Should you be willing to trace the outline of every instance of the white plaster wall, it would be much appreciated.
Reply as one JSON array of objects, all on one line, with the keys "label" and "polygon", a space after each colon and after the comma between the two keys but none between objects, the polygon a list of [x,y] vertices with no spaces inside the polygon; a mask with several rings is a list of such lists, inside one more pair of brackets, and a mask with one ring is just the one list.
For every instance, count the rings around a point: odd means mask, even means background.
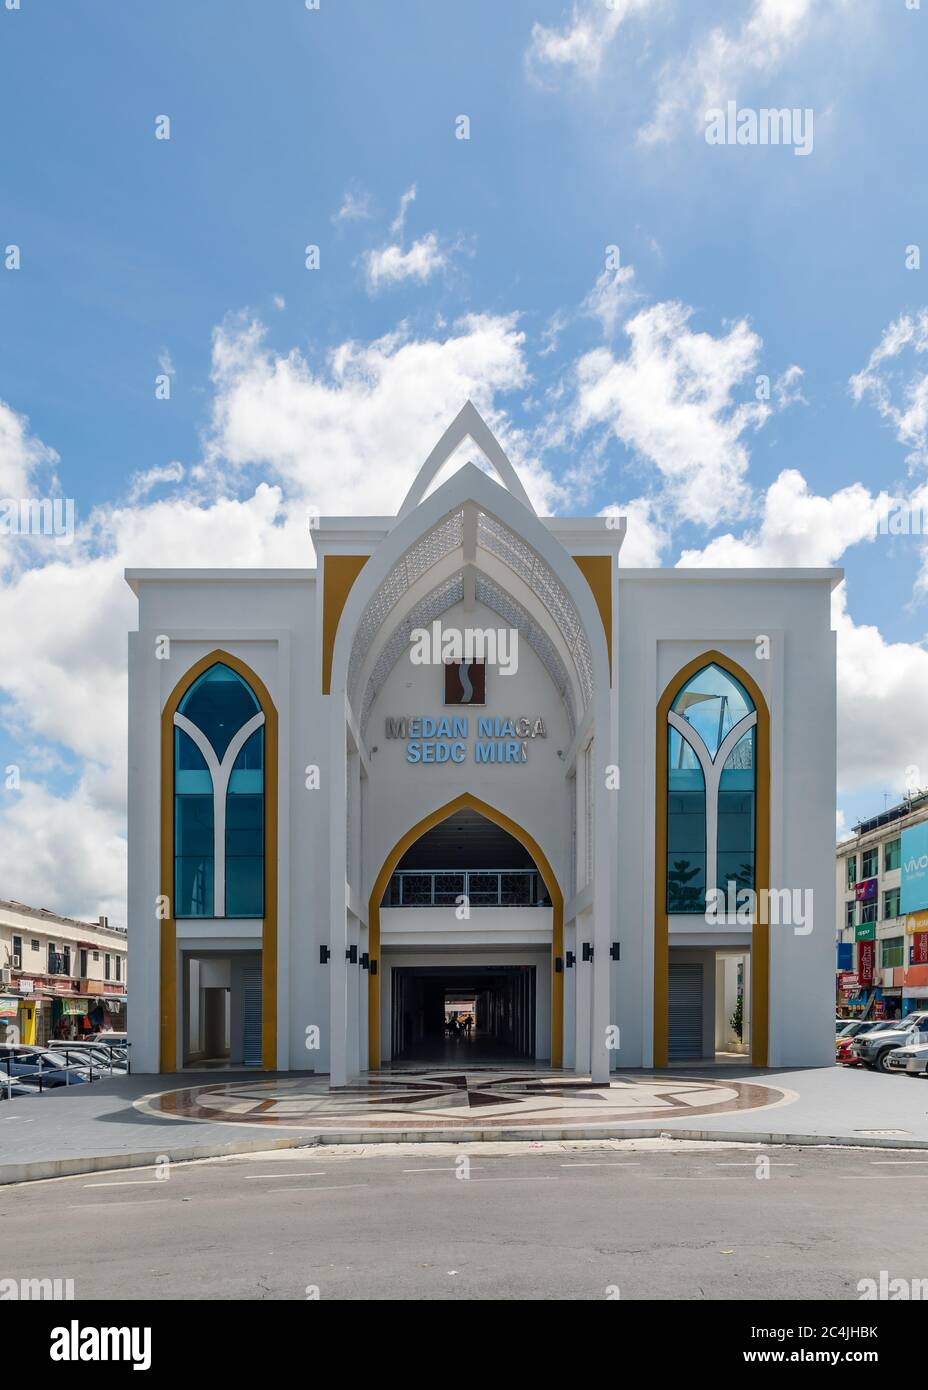
[{"label": "white plaster wall", "polygon": [[[613,1009],[621,1023],[622,1065],[651,1065],[655,794],[655,708],[664,688],[685,664],[712,647],[731,657],[751,674],[765,695],[771,712],[771,881],[774,886],[813,889],[814,923],[811,934],[799,937],[786,927],[771,928],[770,1065],[824,1065],[832,1062],[835,775],[835,646],[830,621],[830,591],[838,571],[619,571],[620,769],[618,862],[623,963],[613,975]],[[762,634],[771,637],[771,659],[757,660],[755,638]]]},{"label": "white plaster wall", "polygon": [[[523,826],[543,848],[566,896],[570,823],[569,797],[573,786],[565,778],[565,762],[557,755],[570,749],[570,732],[564,705],[529,643],[522,641],[519,647],[519,671],[505,677],[495,668],[488,668],[486,706],[443,706],[443,667],[413,665],[407,654],[400,658],[375,700],[367,727],[367,742],[371,753],[364,849],[364,894],[366,898],[387,855],[403,833],[429,813],[466,791],[487,802]],[[409,764],[406,760],[406,741],[386,738],[385,719],[404,715],[467,716],[469,723],[467,760],[461,764]],[[528,760],[525,764],[476,764],[473,753],[479,717],[515,717],[541,715],[548,736],[527,740]],[[442,617],[442,627],[500,627],[504,623],[495,613],[479,604],[467,612],[458,604]]]},{"label": "white plaster wall", "polygon": [[[319,962],[318,941],[328,939],[325,901],[320,905],[320,885],[328,882],[327,847],[320,828],[325,822],[322,793],[305,789],[304,767],[314,761],[325,771],[326,750],[319,738],[321,693],[315,650],[316,618],[314,573],[282,571],[280,577],[250,576],[243,570],[234,578],[166,578],[160,571],[135,575],[139,594],[139,632],[130,634],[129,689],[129,935],[139,971],[128,1014],[134,1070],[158,1071],[159,931],[154,905],[160,889],[160,716],[164,704],[180,677],[200,658],[219,646],[245,661],[263,679],[277,708],[279,729],[278,1028],[278,1066],[324,1068],[328,1052],[328,984]],[[319,1024],[322,1050],[310,1055],[303,1046],[307,1025]],[[156,638],[171,638],[169,660],[156,658]],[[296,907],[297,932],[291,929],[291,903]]]}]

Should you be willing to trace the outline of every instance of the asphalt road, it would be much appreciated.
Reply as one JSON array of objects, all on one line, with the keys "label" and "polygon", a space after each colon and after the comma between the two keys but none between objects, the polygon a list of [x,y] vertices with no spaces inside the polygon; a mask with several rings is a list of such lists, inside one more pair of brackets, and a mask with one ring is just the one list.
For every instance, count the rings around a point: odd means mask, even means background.
[{"label": "asphalt road", "polygon": [[859,1299],[858,1279],[880,1277],[928,1278],[924,1217],[928,1154],[909,1151],[772,1148],[643,1142],[618,1145],[465,1146],[470,1176],[460,1178],[461,1156],[449,1146],[375,1146],[360,1154],[331,1149],[292,1151],[172,1166],[165,1180],[149,1168],[0,1188],[0,1276],[73,1279],[77,1299],[307,1299],[418,1299]]}]

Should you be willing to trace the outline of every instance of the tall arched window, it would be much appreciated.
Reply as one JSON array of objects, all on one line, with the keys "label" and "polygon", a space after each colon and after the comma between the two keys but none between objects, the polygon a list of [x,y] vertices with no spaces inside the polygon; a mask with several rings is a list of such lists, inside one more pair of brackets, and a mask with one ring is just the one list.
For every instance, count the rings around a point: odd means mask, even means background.
[{"label": "tall arched window", "polygon": [[710,662],[689,678],[674,697],[668,714],[666,911],[670,913],[705,913],[707,889],[755,888],[756,789],[755,782],[757,710],[742,684],[715,662]]},{"label": "tall arched window", "polygon": [[251,917],[264,915],[264,713],[248,684],[227,665],[217,662],[200,675],[183,697],[174,716],[174,904],[176,917]]}]

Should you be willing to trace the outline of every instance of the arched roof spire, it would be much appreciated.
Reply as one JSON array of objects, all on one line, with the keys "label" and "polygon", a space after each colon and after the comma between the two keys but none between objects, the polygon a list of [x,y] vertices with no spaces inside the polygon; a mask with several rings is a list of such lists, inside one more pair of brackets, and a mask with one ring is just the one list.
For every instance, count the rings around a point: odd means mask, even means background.
[{"label": "arched roof spire", "polygon": [[446,430],[421,467],[398,512],[398,518],[402,519],[422,501],[429,487],[443,466],[463,441],[469,438],[479,448],[493,468],[499,481],[513,496],[534,513],[534,509],[514,468],[496,438],[469,399]]}]

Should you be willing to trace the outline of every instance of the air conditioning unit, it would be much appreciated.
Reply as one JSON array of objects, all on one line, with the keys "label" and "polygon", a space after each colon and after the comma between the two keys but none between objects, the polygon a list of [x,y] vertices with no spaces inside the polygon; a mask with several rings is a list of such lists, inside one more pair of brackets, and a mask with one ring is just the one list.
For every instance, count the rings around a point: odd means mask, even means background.
[{"label": "air conditioning unit", "polygon": [[0,970],[0,985],[9,985],[12,981],[12,970],[8,967],[2,967]]}]

